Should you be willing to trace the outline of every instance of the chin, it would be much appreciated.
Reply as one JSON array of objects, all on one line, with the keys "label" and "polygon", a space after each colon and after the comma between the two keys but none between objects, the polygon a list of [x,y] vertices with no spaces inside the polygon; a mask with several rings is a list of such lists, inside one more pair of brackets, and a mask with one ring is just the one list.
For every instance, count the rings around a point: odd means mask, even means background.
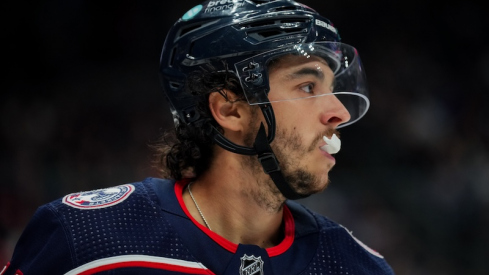
[{"label": "chin", "polygon": [[315,191],[314,189],[314,193],[320,193],[322,192],[328,187],[329,183],[329,179],[326,175],[326,177],[322,178],[320,182],[322,183],[318,185],[316,189]]},{"label": "chin", "polygon": [[295,189],[297,193],[304,195],[310,195],[322,192],[326,189],[329,183],[328,171],[324,171],[324,167],[320,172],[303,169],[299,168],[291,171],[283,171],[287,182]]},{"label": "chin", "polygon": [[311,195],[323,192],[327,187],[329,184],[329,179],[327,175],[326,176],[322,176],[318,177],[313,181],[306,182],[302,182],[302,184],[298,184],[296,187],[296,191],[300,194],[305,195]]},{"label": "chin", "polygon": [[323,172],[322,174],[317,176],[316,179],[317,179],[314,185],[315,186],[311,186],[311,193],[320,193],[324,191],[328,186],[330,182],[329,179],[328,173],[324,174]]}]

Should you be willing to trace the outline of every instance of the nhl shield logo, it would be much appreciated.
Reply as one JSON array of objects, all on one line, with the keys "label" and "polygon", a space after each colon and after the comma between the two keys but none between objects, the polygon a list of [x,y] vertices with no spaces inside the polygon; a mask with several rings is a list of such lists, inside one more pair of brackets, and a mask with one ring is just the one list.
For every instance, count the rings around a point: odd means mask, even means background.
[{"label": "nhl shield logo", "polygon": [[75,208],[82,209],[91,209],[102,208],[112,206],[124,201],[135,189],[134,185],[129,184],[113,187],[109,188],[77,193],[73,193],[65,196],[62,200],[63,203]]},{"label": "nhl shield logo", "polygon": [[263,275],[263,266],[264,262],[261,258],[261,255],[260,257],[256,257],[252,255],[247,257],[246,253],[241,259],[240,273],[238,274],[243,275]]}]

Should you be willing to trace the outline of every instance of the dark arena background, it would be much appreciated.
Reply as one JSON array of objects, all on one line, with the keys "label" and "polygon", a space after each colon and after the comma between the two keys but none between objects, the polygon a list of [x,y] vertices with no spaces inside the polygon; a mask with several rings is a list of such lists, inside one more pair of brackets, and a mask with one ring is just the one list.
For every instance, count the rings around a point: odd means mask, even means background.
[{"label": "dark arena background", "polygon": [[[467,1],[375,1],[303,0],[304,4],[311,6],[334,23],[344,42],[357,48],[364,63],[370,88],[371,109],[363,119],[341,131],[343,146],[330,177],[332,181],[326,192],[301,202],[352,230],[355,236],[382,254],[399,275],[489,274],[489,17],[482,3]],[[151,152],[147,146],[172,125],[160,85],[158,73],[159,54],[167,31],[178,18],[201,1],[78,1],[8,1],[3,4],[2,29],[2,78],[0,100],[0,266],[8,261],[18,237],[37,207],[68,193],[117,185],[159,175],[151,166]]]}]

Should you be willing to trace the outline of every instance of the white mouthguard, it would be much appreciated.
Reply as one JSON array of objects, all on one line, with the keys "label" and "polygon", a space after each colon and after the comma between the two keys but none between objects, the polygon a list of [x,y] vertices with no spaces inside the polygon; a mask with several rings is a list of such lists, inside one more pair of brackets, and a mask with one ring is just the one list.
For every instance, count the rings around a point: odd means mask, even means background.
[{"label": "white mouthguard", "polygon": [[325,151],[330,154],[334,154],[340,151],[341,145],[341,140],[335,135],[337,134],[333,134],[332,138],[330,139],[325,136],[323,136],[323,139],[327,144],[319,148],[322,150]]}]

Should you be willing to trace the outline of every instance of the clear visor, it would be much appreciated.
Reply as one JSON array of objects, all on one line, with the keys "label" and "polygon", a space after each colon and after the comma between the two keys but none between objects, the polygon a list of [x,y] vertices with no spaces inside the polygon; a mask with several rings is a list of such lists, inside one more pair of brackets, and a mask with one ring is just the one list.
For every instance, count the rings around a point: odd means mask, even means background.
[{"label": "clear visor", "polygon": [[354,47],[338,42],[317,42],[306,44],[298,44],[266,52],[252,57],[235,64],[236,69],[248,101],[251,105],[310,98],[316,98],[326,96],[332,96],[331,101],[341,103],[351,117],[337,128],[343,127],[355,122],[365,115],[369,107],[368,91],[366,81],[366,77],[357,51]]}]

